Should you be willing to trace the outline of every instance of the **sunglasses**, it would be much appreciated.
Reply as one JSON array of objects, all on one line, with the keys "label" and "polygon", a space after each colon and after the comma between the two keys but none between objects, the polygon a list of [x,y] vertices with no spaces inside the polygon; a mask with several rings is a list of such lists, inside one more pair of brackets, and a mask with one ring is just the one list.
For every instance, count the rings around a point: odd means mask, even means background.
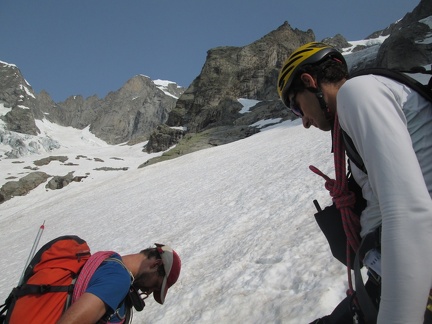
[{"label": "sunglasses", "polygon": [[294,92],[294,94],[291,99],[288,96],[287,100],[289,104],[288,106],[291,111],[297,116],[299,117],[303,117],[304,116],[303,112],[298,104],[296,100],[297,92]]}]

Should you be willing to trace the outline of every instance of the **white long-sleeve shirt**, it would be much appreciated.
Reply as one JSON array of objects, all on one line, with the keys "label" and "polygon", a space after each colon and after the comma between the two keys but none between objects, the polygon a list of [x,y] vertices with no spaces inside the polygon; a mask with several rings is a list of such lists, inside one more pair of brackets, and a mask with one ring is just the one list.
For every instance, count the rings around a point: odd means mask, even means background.
[{"label": "white long-sleeve shirt", "polygon": [[368,205],[361,215],[362,237],[382,223],[381,251],[382,255],[382,289],[378,323],[423,323],[427,300],[432,283],[432,105],[411,89],[399,83],[384,77],[368,75],[349,79],[340,89],[337,96],[337,110],[341,127],[351,138],[366,166],[367,176],[351,162],[353,176],[362,188],[363,195]]}]

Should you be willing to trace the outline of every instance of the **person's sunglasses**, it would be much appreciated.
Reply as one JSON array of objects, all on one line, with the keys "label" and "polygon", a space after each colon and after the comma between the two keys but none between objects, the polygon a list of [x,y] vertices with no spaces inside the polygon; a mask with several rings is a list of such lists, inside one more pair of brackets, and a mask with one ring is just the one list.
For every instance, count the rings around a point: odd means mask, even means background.
[{"label": "person's sunglasses", "polygon": [[289,106],[290,110],[297,116],[299,117],[303,117],[304,116],[303,112],[298,104],[296,100],[297,92],[294,92],[294,93],[291,99],[289,98],[288,97]]}]

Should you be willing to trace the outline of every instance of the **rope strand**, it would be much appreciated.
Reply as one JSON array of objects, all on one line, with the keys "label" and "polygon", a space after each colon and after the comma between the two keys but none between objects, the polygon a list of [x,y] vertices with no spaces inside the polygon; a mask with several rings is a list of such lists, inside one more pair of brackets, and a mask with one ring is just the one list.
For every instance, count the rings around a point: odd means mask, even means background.
[{"label": "rope strand", "polygon": [[350,250],[357,251],[360,245],[361,239],[359,234],[361,227],[359,217],[352,210],[355,204],[355,194],[348,189],[348,182],[346,174],[346,170],[345,147],[343,142],[341,129],[339,125],[337,113],[336,113],[334,124],[333,140],[334,150],[335,180],[330,178],[313,165],[309,166],[310,170],[319,175],[325,179],[325,188],[329,191],[330,195],[338,210],[341,212],[343,228],[347,237],[347,244],[346,248],[347,254],[347,263],[348,281],[350,293],[354,291],[352,286],[351,269],[351,255]]}]

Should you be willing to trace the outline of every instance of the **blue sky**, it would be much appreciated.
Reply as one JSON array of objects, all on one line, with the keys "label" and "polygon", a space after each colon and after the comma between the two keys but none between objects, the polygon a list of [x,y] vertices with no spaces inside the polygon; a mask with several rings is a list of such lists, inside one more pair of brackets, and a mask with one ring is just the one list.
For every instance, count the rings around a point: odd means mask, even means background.
[{"label": "blue sky", "polygon": [[134,75],[143,74],[153,79],[171,80],[186,88],[198,76],[205,61],[207,50],[219,46],[245,46],[261,38],[287,21],[292,27],[305,31],[312,28],[318,41],[339,33],[349,40],[360,40],[377,30],[383,29],[413,10],[419,2],[411,0],[365,0],[361,1],[319,0],[302,1],[284,0],[76,0],[40,0],[36,1],[20,0],[2,0],[0,4],[0,61],[16,64],[36,92],[46,90],[57,103],[70,96],[79,94],[87,97],[95,94],[103,98],[108,92],[117,90]]}]

